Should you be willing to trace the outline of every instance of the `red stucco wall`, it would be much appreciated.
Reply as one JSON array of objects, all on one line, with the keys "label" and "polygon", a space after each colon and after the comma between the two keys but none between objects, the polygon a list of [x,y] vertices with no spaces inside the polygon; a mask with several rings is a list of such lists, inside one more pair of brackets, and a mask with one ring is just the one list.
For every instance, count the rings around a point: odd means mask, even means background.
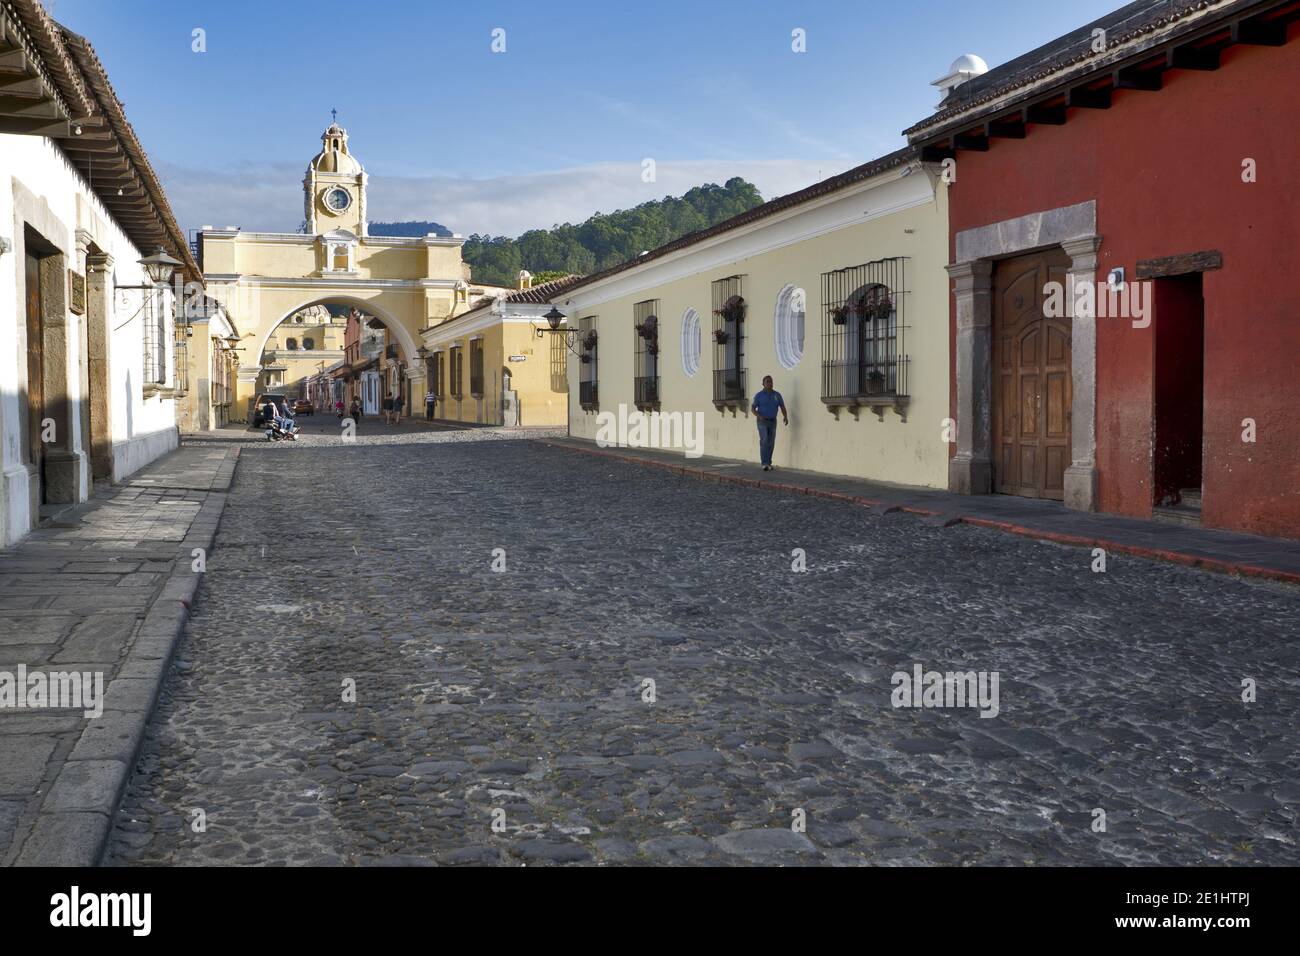
[{"label": "red stucco wall", "polygon": [[[1133,277],[1137,260],[1215,249],[1223,253],[1223,269],[1205,273],[1204,526],[1300,538],[1300,41],[1294,24],[1287,47],[1230,47],[1218,72],[1169,71],[1161,92],[1116,91],[1111,110],[1071,110],[1066,126],[1031,126],[1026,140],[993,140],[987,153],[961,151],[949,200],[951,233],[1095,198],[1101,237],[1099,278],[1120,265]],[[1135,329],[1127,319],[1098,319],[1097,396],[1097,453],[1101,511],[1140,516],[1151,514],[1154,328]],[[1258,182],[1242,183],[1242,162],[1249,157],[1257,162]],[[1256,421],[1258,442],[1242,442],[1243,420]]]}]

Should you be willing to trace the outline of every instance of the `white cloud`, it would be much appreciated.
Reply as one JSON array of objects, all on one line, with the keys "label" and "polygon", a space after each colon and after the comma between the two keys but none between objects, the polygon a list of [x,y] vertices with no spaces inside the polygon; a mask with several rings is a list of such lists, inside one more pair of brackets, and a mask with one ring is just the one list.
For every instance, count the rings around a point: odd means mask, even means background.
[{"label": "white cloud", "polygon": [[[698,184],[718,183],[737,175],[755,184],[765,200],[780,196],[847,169],[853,163],[822,160],[696,160],[676,162],[665,160],[656,163],[656,182],[643,183],[641,163],[603,163],[544,172],[483,178],[370,176],[367,216],[372,221],[434,220],[461,234],[482,233],[516,236],[530,228],[547,228],[559,222],[580,223],[597,211],[608,213],[669,195],[678,196]],[[296,231],[303,218],[302,181],[306,169],[289,164],[243,165],[232,171],[211,171],[160,164],[158,168],[178,220],[184,228],[237,225],[249,230]]]}]

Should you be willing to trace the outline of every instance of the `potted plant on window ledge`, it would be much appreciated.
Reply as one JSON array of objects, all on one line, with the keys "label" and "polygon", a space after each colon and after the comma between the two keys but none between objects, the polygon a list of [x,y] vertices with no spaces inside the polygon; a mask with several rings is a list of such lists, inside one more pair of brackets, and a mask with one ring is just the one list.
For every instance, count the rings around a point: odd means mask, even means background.
[{"label": "potted plant on window ledge", "polygon": [[714,315],[719,317],[725,321],[732,321],[739,323],[743,321],[745,317],[746,306],[743,298],[736,296],[718,309],[714,310]]},{"label": "potted plant on window ledge", "polygon": [[729,333],[724,329],[715,329],[713,335],[715,342],[719,345],[725,345],[729,339]]},{"label": "potted plant on window ledge", "polygon": [[598,337],[596,332],[593,330],[587,332],[582,341],[582,347],[588,352],[594,351],[597,345]]}]

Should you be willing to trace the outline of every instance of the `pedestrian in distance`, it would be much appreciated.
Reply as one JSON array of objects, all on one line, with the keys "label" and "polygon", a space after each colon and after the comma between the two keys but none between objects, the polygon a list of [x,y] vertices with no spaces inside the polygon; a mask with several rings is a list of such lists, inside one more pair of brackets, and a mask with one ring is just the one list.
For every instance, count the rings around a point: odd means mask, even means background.
[{"label": "pedestrian in distance", "polygon": [[394,393],[392,401],[392,414],[393,416],[392,425],[400,425],[400,420],[403,404],[403,399],[399,393]]},{"label": "pedestrian in distance", "polygon": [[[359,422],[362,416],[361,405],[358,398],[354,397],[351,402],[349,413],[354,422]],[[340,408],[342,403],[340,401]]]},{"label": "pedestrian in distance", "polygon": [[431,390],[426,393],[425,399],[426,411],[426,420],[433,421],[436,403],[436,394]]},{"label": "pedestrian in distance", "polygon": [[763,471],[772,471],[772,457],[776,438],[777,420],[776,416],[779,409],[785,425],[789,425],[787,410],[782,395],[773,389],[773,378],[769,375],[762,379],[762,389],[754,397],[751,409],[756,414],[759,437],[759,451]]},{"label": "pedestrian in distance", "polygon": [[382,410],[385,424],[392,424],[393,400],[391,395],[386,395],[382,402]]}]

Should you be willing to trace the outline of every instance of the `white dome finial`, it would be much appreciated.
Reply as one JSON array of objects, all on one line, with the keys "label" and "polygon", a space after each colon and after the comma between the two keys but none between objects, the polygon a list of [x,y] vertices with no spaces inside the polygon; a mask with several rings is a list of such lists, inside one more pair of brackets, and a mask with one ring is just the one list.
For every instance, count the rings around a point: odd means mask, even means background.
[{"label": "white dome finial", "polygon": [[974,54],[965,54],[954,60],[947,75],[935,81],[931,85],[938,87],[941,94],[939,108],[944,105],[952,91],[973,77],[981,75],[988,71],[987,63],[980,57]]}]

